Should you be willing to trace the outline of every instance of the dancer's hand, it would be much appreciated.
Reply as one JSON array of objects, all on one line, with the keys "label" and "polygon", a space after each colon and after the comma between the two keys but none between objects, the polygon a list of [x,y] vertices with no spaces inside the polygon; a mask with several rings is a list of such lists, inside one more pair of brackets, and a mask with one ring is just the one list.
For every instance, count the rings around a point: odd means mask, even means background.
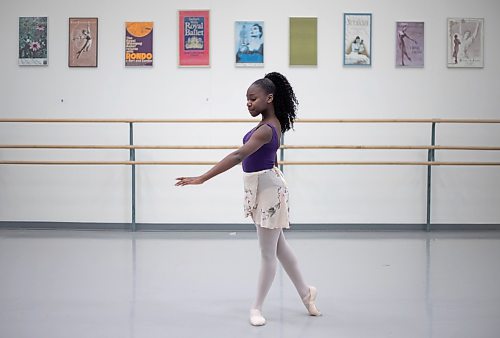
[{"label": "dancer's hand", "polygon": [[202,176],[197,176],[199,177],[180,177],[175,179],[178,181],[175,185],[176,186],[194,185],[198,185],[203,183],[206,181],[200,177]]}]

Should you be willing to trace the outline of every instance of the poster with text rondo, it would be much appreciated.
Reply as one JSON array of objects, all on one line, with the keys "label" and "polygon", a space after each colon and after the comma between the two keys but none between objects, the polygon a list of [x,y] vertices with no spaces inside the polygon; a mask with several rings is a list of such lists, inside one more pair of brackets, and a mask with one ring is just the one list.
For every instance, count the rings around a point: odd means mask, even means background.
[{"label": "poster with text rondo", "polygon": [[97,67],[98,45],[98,18],[69,18],[69,42],[68,65],[70,67]]},{"label": "poster with text rondo", "polygon": [[126,22],[125,51],[125,67],[131,67],[138,66],[151,67],[153,64],[153,22]]},{"label": "poster with text rondo", "polygon": [[47,17],[19,17],[19,56],[18,65],[48,65],[47,52]]},{"label": "poster with text rondo", "polygon": [[209,10],[194,10],[192,11],[179,11],[179,66],[209,66]]}]

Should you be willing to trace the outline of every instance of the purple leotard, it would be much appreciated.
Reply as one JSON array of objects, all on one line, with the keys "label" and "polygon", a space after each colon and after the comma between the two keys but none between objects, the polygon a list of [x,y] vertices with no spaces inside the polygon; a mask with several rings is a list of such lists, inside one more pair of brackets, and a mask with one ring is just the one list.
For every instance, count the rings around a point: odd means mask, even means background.
[{"label": "purple leotard", "polygon": [[[275,164],[276,156],[276,152],[279,148],[279,138],[276,130],[274,126],[270,124],[265,124],[272,128],[272,139],[267,143],[262,146],[256,151],[252,154],[248,156],[243,160],[242,165],[244,172],[254,172],[273,168]],[[248,141],[253,134],[261,125],[253,129],[246,134],[243,139],[244,144]]]}]

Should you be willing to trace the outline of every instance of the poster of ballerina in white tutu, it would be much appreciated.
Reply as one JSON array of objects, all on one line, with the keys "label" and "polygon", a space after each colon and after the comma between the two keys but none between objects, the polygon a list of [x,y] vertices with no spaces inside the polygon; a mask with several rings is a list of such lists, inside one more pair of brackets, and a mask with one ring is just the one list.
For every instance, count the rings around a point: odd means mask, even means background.
[{"label": "poster of ballerina in white tutu", "polygon": [[483,33],[484,25],[484,19],[480,18],[448,18],[447,55],[447,65],[451,68],[455,67],[478,68],[482,68],[484,65],[483,54],[483,47],[484,37]]},{"label": "poster of ballerina in white tutu", "polygon": [[344,16],[344,60],[343,64],[346,66],[371,66],[372,60],[371,46],[372,42],[371,35],[372,23],[371,25],[372,15],[367,13],[364,14],[360,13],[345,13]]}]

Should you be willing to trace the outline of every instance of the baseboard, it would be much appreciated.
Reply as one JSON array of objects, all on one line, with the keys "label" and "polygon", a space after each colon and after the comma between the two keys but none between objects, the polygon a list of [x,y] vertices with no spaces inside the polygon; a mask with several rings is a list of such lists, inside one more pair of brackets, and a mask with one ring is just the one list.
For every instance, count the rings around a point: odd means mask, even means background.
[{"label": "baseboard", "polygon": [[113,230],[130,230],[131,228],[130,223],[105,223],[83,222],[58,222],[36,221],[0,221],[0,229],[23,229],[46,230],[106,230],[104,231]]},{"label": "baseboard", "polygon": [[[291,229],[298,231],[424,231],[428,228],[426,224],[394,223],[346,223],[342,224],[312,223],[308,224],[303,223],[299,224],[292,224]],[[47,222],[25,221],[0,221],[0,229],[32,229],[41,230],[45,229],[64,230],[97,230],[110,231],[114,230],[131,231],[133,226],[129,223],[105,223],[83,222]],[[211,231],[230,232],[253,231],[255,226],[251,224],[225,223],[137,223],[135,227],[136,231],[189,231],[194,232]],[[500,224],[451,224],[442,223],[438,224],[431,224],[430,231],[496,231],[500,230]]]}]

